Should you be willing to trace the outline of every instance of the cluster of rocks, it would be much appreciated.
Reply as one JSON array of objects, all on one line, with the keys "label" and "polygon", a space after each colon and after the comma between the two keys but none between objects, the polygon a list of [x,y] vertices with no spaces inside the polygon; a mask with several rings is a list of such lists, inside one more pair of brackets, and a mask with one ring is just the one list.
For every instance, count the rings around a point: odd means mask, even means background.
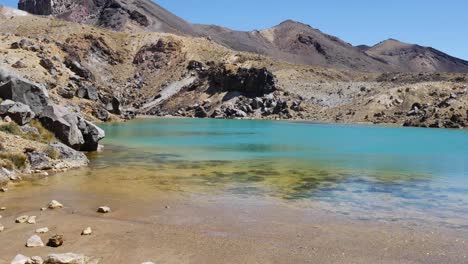
[{"label": "cluster of rocks", "polygon": [[[90,258],[82,254],[68,253],[63,254],[51,254],[46,257],[44,261],[40,256],[29,257],[19,254],[10,262],[14,264],[54,264],[63,264],[78,263],[82,264],[91,263],[98,263],[99,259]],[[56,248],[61,247],[64,243],[64,236],[55,234],[49,238],[47,243],[44,243],[40,235],[37,234],[45,234],[49,232],[49,228],[45,227],[37,228],[35,232],[36,234],[31,236],[26,242],[25,246],[28,248],[35,248],[48,246],[49,247]],[[32,225],[36,224],[36,216],[24,216],[17,217],[15,221],[18,224],[24,224],[26,223]],[[52,210],[63,208],[62,204],[55,200],[54,200],[49,203],[47,208],[41,208],[42,211],[49,209]],[[90,236],[93,232],[90,226],[81,231],[81,236]],[[103,206],[98,208],[97,212],[102,213],[110,213],[111,209],[107,206]],[[0,232],[4,231],[4,227],[2,226]],[[6,208],[2,206],[2,210],[6,210]]]},{"label": "cluster of rocks", "polygon": [[0,70],[0,98],[7,101],[2,102],[0,109],[0,115],[9,117],[20,125],[25,125],[30,122],[33,118],[37,118],[42,124],[46,128],[55,134],[55,136],[67,145],[77,150],[86,151],[94,151],[98,149],[98,142],[105,136],[104,131],[92,123],[86,120],[81,114],[64,107],[56,105],[49,100],[48,92],[43,86],[25,80],[3,70]]},{"label": "cluster of rocks", "polygon": [[422,103],[417,102],[412,105],[410,110],[406,114],[406,119],[403,125],[405,126],[418,127],[445,128],[463,128],[468,126],[468,110],[464,113],[459,111],[458,107],[455,106],[460,97],[468,94],[468,92],[465,88],[464,90],[452,93],[448,95],[446,94],[438,94],[437,92],[433,92],[431,96],[435,97],[439,100],[434,100],[434,104]]}]

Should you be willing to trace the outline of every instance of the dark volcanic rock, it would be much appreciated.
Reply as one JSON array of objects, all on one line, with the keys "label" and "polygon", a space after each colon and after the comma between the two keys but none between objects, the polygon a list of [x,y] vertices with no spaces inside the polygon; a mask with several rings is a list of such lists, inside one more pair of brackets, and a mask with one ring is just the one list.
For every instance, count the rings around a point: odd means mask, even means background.
[{"label": "dark volcanic rock", "polygon": [[212,87],[216,90],[227,91],[237,91],[253,97],[260,96],[274,92],[276,89],[276,78],[272,73],[265,68],[257,69],[259,68],[239,68],[236,72],[229,70],[223,65],[219,66],[211,67],[208,71],[207,75]]},{"label": "dark volcanic rock", "polygon": [[35,113],[33,112],[29,106],[22,103],[16,102],[14,102],[10,100],[6,100],[0,104],[0,116],[4,117],[8,116],[14,121],[21,126],[22,126],[28,123],[35,117]]},{"label": "dark volcanic rock", "polygon": [[56,142],[52,142],[54,143],[49,144],[49,146],[59,153],[59,159],[60,159],[69,163],[73,164],[77,164],[78,166],[83,165],[88,163],[89,161],[84,153],[75,150],[69,147],[62,143]]},{"label": "dark volcanic rock", "polygon": [[98,142],[105,136],[105,132],[90,122],[85,120],[81,115],[74,113],[63,107],[54,105],[52,106],[47,106],[44,110],[40,117],[41,123],[50,131],[54,132],[55,136],[67,145],[75,149],[85,151],[95,151],[98,147]]},{"label": "dark volcanic rock", "polygon": [[65,66],[71,70],[73,72],[79,76],[85,79],[89,80],[93,80],[95,78],[94,77],[90,71],[84,67],[77,61],[70,58],[66,58],[64,62]]},{"label": "dark volcanic rock", "polygon": [[76,95],[77,97],[82,98],[88,99],[90,100],[95,101],[99,100],[99,97],[97,88],[94,86],[82,86],[77,90]]},{"label": "dark volcanic rock", "polygon": [[40,151],[35,151],[26,153],[28,157],[31,168],[31,169],[36,170],[47,170],[52,168],[52,166],[49,159],[45,153]]},{"label": "dark volcanic rock", "polygon": [[10,100],[28,105],[36,115],[37,114],[41,113],[43,108],[48,104],[49,99],[47,91],[44,87],[41,86],[20,78],[19,78],[4,71],[0,70],[0,83],[4,82],[0,86],[0,98],[6,100]]}]

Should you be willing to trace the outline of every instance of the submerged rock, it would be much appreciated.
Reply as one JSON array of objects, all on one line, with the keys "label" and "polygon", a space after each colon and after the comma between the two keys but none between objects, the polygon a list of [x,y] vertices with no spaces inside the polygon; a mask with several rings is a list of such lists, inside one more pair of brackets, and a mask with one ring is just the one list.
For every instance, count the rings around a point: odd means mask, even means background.
[{"label": "submerged rock", "polygon": [[[62,166],[63,167],[72,168],[81,167],[86,165],[90,162],[89,161],[85,154],[81,152],[77,151],[66,145],[62,143],[58,142],[54,142],[50,144],[49,145],[49,146],[59,153],[59,159],[62,164],[58,166]],[[57,164],[56,167],[57,169]]]},{"label": "submerged rock", "polygon": [[30,264],[42,264],[44,263],[43,259],[39,256],[34,256],[30,258],[32,259],[31,260]]}]

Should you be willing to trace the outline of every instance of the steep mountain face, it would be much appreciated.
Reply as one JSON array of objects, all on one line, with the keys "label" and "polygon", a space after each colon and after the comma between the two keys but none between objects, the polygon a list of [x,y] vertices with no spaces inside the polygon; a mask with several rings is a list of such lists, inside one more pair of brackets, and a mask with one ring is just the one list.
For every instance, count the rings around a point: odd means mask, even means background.
[{"label": "steep mountain face", "polygon": [[53,15],[70,21],[95,25],[121,31],[127,30],[134,31],[142,30],[156,32],[162,32],[194,37],[204,37],[231,49],[265,55],[275,59],[282,60],[292,63],[371,72],[420,72],[420,71],[468,72],[468,62],[450,56],[435,49],[402,43],[393,40],[385,41],[373,47],[365,46],[359,46],[355,47],[336,37],[328,35],[307,25],[289,20],[269,29],[247,32],[234,30],[213,25],[204,25],[192,24],[176,16],[150,0],[56,0],[20,0],[19,8],[34,14],[43,15]]}]

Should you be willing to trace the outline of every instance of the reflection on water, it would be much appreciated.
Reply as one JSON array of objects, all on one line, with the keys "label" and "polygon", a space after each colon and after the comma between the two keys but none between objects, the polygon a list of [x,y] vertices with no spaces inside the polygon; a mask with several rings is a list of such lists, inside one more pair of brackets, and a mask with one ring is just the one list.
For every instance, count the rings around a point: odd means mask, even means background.
[{"label": "reflection on water", "polygon": [[168,119],[134,121],[124,124],[113,124],[105,126],[107,135],[105,151],[91,156],[92,166],[91,170],[71,172],[67,180],[89,192],[105,192],[151,199],[155,192],[173,192],[214,196],[239,196],[257,199],[273,199],[302,206],[319,208],[361,219],[380,219],[388,221],[429,221],[456,227],[468,227],[468,133],[464,131],[321,125],[313,124],[257,121]]}]

